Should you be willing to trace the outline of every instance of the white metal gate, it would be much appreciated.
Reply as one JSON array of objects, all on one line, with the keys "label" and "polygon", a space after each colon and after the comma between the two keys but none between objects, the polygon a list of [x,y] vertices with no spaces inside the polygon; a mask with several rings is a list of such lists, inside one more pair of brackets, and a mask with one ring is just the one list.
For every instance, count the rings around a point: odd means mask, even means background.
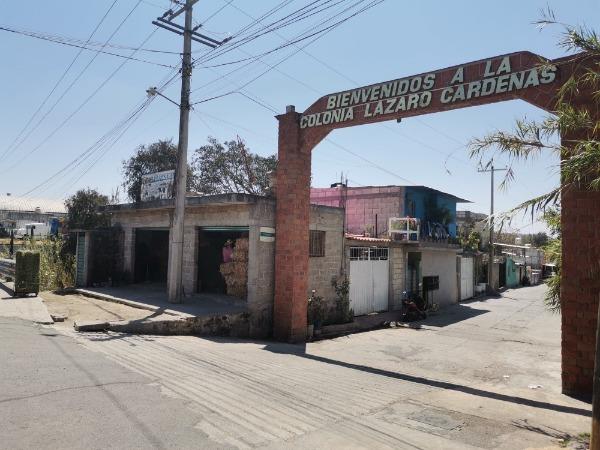
[{"label": "white metal gate", "polygon": [[461,300],[469,299],[469,298],[473,297],[474,291],[474,259],[469,257],[461,257],[460,284],[461,288],[460,290],[461,296]]},{"label": "white metal gate", "polygon": [[350,308],[353,308],[355,316],[367,314],[378,311],[383,311],[388,310],[389,269],[388,252],[388,248],[366,247],[350,247],[350,288],[349,292],[350,302]]}]

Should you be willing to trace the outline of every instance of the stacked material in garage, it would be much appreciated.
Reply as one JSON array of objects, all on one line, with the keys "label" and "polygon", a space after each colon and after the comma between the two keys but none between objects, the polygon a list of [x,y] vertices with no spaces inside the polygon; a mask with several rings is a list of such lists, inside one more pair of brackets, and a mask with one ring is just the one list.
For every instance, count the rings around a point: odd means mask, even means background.
[{"label": "stacked material in garage", "polygon": [[236,240],[232,257],[232,262],[221,264],[220,271],[225,280],[227,288],[227,294],[234,297],[245,299],[247,295],[247,281],[248,259],[248,238],[240,238]]}]

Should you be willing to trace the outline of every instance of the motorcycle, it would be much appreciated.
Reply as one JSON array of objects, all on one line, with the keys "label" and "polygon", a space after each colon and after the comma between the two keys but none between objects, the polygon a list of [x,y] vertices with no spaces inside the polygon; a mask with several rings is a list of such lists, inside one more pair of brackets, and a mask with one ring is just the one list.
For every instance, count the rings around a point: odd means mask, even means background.
[{"label": "motorcycle", "polygon": [[425,302],[421,296],[417,293],[404,291],[402,297],[402,302],[403,308],[402,317],[403,321],[409,322],[419,320],[424,320],[427,316],[425,309]]}]

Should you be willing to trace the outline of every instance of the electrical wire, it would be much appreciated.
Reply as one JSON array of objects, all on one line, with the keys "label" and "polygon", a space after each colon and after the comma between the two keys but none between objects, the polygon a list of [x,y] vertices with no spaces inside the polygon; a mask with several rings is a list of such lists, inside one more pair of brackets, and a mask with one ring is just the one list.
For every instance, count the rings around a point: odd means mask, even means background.
[{"label": "electrical wire", "polygon": [[[56,90],[66,76],[81,54],[83,50],[80,50],[68,65],[51,90],[44,99],[12,142],[0,156],[1,161],[23,134],[28,127]],[[119,0],[114,0],[95,27],[89,36],[87,40],[89,42],[95,34],[117,2]]]},{"label": "electrical wire", "polygon": [[[93,163],[84,170],[83,174],[76,179],[77,181],[97,164],[100,160],[118,141],[147,107],[151,103],[146,100],[138,105],[128,117],[120,122],[91,146],[62,168],[28,191],[23,195],[25,196],[42,188],[48,188],[52,183],[68,170],[73,170],[82,165],[88,159],[100,150],[115,134],[122,130],[119,135],[105,149],[93,162]],[[158,92],[162,92],[176,79],[181,76],[177,73],[161,84],[157,89]],[[205,23],[217,14],[213,14],[203,22]],[[123,131],[122,126],[128,126]]]},{"label": "electrical wire", "polygon": [[[119,135],[125,126],[127,130],[132,125],[132,121],[144,111],[156,97],[150,97],[135,106],[129,114],[78,156],[71,161],[59,170],[54,173],[40,183],[22,195],[26,196],[43,187],[47,189],[53,180],[57,179],[68,170],[73,170],[80,166],[88,159],[101,149],[103,145],[110,142],[115,136],[119,136],[112,145],[116,143],[122,134]],[[162,92],[181,75],[171,72],[157,88],[158,92]]]},{"label": "electrical wire", "polygon": [[[43,122],[73,87],[97,58],[100,53],[96,53],[72,81],[53,104],[37,122],[35,126],[13,147],[12,152],[16,151]],[[141,2],[141,0],[139,0],[119,24],[106,41],[107,44],[120,29],[137,8]],[[28,154],[34,153],[50,136],[45,139]],[[24,158],[22,158],[18,163],[13,165],[8,169],[0,173],[4,173],[19,164]],[[80,106],[67,120],[75,114],[81,108]],[[125,60],[119,67],[119,68],[129,61]],[[135,50],[131,55],[132,56],[135,54]],[[87,103],[90,98],[83,103]],[[65,122],[58,127],[62,127]],[[112,78],[112,74],[111,76],[108,78]],[[146,42],[148,38],[144,41]],[[51,135],[55,133],[54,131]]]},{"label": "electrical wire", "polygon": [[[46,37],[30,32],[26,32],[20,31],[3,26],[0,26],[0,31],[4,31],[12,33],[31,37],[37,39],[59,44],[73,47],[89,51],[113,56],[154,65],[172,68],[173,66],[154,61],[147,60],[139,58],[133,58],[121,54],[94,48],[96,46],[116,48],[124,50],[132,50],[137,48],[120,45],[114,45],[99,43],[89,42],[85,44],[64,41],[58,38]],[[156,53],[173,54],[179,55],[181,52],[176,52],[151,49],[140,48],[136,50],[140,51]]]},{"label": "electrical wire", "polygon": [[[295,11],[282,19],[279,19],[251,35],[245,38],[240,39],[220,52],[219,49],[213,59],[227,52],[229,52],[239,47],[257,39],[264,35],[268,34],[282,28],[299,22],[348,0],[337,0],[337,2],[331,5],[324,7],[320,10],[312,11],[318,7],[308,8],[308,7],[314,4],[324,1],[326,5],[334,0],[315,0],[308,5]],[[296,17],[293,17],[307,7],[308,9]],[[225,64],[234,64],[243,61],[235,61]],[[279,25],[273,26],[279,22]]]},{"label": "electrical wire", "polygon": [[[239,87],[238,90],[243,88],[257,80],[298,53],[301,49],[310,45],[353,17],[381,3],[386,0],[372,0],[369,4],[358,11],[346,17],[323,29],[316,32],[310,33],[307,37],[316,36],[312,40],[307,43],[301,48],[297,49],[261,73]],[[227,96],[237,92],[235,91],[230,91],[223,94],[217,95],[204,99],[193,102],[192,104],[197,104],[202,103]],[[264,56],[262,54],[254,57],[254,61],[250,62],[252,63]],[[292,44],[290,43],[282,45],[278,48],[284,48]],[[306,38],[301,38],[294,41],[294,42],[298,42]],[[226,75],[228,75],[239,69],[234,69]],[[365,1],[361,0],[354,5]],[[348,7],[345,11],[349,9]],[[198,90],[199,88],[193,90]]]},{"label": "electrical wire", "polygon": [[[53,130],[48,136],[29,152],[16,162],[6,169],[3,173],[10,171],[21,163],[27,158],[37,151],[50,139],[68,123],[92,98],[96,96],[101,89],[118,73],[127,62],[127,60],[125,60],[87,97],[68,117],[63,120],[60,125]],[[144,42],[150,39],[157,30],[153,30]]]}]

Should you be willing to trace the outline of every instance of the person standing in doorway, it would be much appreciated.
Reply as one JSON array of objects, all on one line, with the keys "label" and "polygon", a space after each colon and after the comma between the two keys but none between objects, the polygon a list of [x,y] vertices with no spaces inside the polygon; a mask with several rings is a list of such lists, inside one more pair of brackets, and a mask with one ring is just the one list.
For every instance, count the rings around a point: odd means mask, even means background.
[{"label": "person standing in doorway", "polygon": [[233,250],[233,241],[229,238],[224,244],[222,251],[223,263],[227,263],[232,262]]}]

